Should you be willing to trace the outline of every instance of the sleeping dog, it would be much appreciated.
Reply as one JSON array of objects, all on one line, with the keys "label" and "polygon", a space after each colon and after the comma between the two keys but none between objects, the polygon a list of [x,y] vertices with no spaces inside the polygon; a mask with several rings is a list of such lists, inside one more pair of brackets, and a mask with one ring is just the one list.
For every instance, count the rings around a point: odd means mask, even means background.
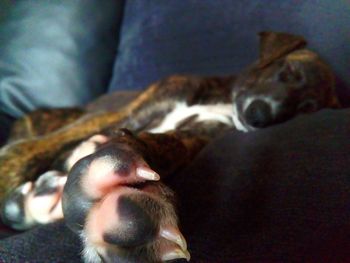
[{"label": "sleeping dog", "polygon": [[[36,137],[12,142],[1,150],[0,157],[1,188],[9,194],[3,202],[2,215],[3,221],[16,229],[26,229],[38,223],[48,223],[64,217],[68,227],[80,236],[84,246],[83,255],[85,262],[158,262],[190,257],[185,239],[180,231],[174,205],[174,193],[162,181],[187,165],[205,145],[215,137],[232,128],[247,132],[263,128],[286,121],[300,113],[311,113],[326,107],[335,108],[339,106],[334,87],[334,76],[331,70],[317,54],[305,48],[306,42],[302,37],[284,33],[262,32],[260,36],[260,58],[237,76],[217,77],[171,76],[152,85],[126,106],[117,112],[78,116],[58,129],[48,129]],[[61,123],[67,123],[66,117]],[[60,166],[59,170],[52,169]]]}]

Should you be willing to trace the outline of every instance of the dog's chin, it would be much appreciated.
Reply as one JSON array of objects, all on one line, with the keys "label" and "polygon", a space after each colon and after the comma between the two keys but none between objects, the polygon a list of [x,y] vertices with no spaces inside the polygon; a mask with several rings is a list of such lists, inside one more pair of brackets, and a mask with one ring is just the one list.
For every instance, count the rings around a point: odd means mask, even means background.
[{"label": "dog's chin", "polygon": [[248,132],[256,130],[257,129],[247,124],[242,120],[240,115],[234,109],[234,113],[232,117],[235,128],[240,131],[244,132]]},{"label": "dog's chin", "polygon": [[236,104],[234,104],[233,107],[232,118],[235,128],[240,131],[244,132],[248,132],[256,130],[257,129],[249,125],[242,119],[242,115],[240,114]]}]

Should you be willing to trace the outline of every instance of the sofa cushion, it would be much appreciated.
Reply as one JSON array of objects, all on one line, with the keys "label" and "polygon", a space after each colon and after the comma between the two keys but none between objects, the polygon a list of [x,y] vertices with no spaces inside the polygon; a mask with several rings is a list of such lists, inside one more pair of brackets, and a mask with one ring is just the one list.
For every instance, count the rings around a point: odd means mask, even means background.
[{"label": "sofa cushion", "polygon": [[31,110],[41,107],[63,107],[84,104],[105,91],[109,82],[118,40],[118,33],[123,5],[123,1],[115,0],[100,1],[96,0],[60,1],[39,0],[35,1],[0,1],[0,111],[8,114],[14,117],[18,117]]},{"label": "sofa cushion", "polygon": [[233,131],[211,144],[197,157],[196,161],[176,178],[172,177],[169,183],[173,189],[177,189],[180,207],[180,216],[184,233],[187,238],[195,262],[285,262],[350,262],[350,208],[349,204],[350,194],[350,172],[348,168],[350,160],[350,110],[324,110],[315,114],[300,116],[286,123],[254,132],[244,133]]},{"label": "sofa cushion", "polygon": [[[350,87],[350,76],[348,72],[350,65],[350,20],[350,5],[345,1],[321,0],[316,2],[311,0],[301,1],[266,1],[262,0],[246,1],[239,1],[223,0],[219,2],[210,0],[168,1],[131,1],[126,2],[117,59],[115,61],[113,78],[110,85],[110,90],[139,89],[165,76],[176,73],[197,74],[230,74],[238,72],[258,58],[258,41],[257,32],[269,30],[274,31],[283,31],[303,35],[309,42],[309,47],[317,51],[332,65],[339,77]],[[349,101],[350,90],[342,88],[340,92],[345,101]]]},{"label": "sofa cushion", "polygon": [[6,239],[0,240],[0,262],[6,263],[19,262],[82,262],[80,259],[80,251],[82,250],[78,238],[66,227],[62,221],[42,227],[38,227],[26,232]]},{"label": "sofa cushion", "polygon": [[[231,131],[205,148],[188,169],[168,179],[167,183],[177,192],[181,225],[187,239],[193,262],[349,262],[350,258],[350,206],[350,173],[348,168],[350,161],[350,139],[350,110],[336,111],[327,110],[313,115],[301,116],[284,124],[249,133]],[[81,250],[78,241],[62,223],[57,223],[39,227],[23,234],[0,240],[0,262],[50,262],[54,261],[77,262],[77,256]]]}]

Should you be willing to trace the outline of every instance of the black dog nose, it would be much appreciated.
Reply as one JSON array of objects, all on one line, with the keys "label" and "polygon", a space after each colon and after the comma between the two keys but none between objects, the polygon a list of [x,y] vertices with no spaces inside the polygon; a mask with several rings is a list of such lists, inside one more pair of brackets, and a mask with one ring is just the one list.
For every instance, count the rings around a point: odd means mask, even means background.
[{"label": "black dog nose", "polygon": [[262,128],[267,126],[271,123],[272,119],[272,117],[271,108],[269,104],[262,100],[257,99],[259,100],[254,100],[247,108],[244,113],[244,116],[247,123],[253,127],[258,128]]}]

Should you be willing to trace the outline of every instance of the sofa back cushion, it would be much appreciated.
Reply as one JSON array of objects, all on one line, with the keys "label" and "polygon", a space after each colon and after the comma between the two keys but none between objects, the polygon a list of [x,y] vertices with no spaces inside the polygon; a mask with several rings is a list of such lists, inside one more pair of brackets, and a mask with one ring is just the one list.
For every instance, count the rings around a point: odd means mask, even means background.
[{"label": "sofa back cushion", "polygon": [[[113,78],[109,90],[139,89],[161,78],[174,73],[197,74],[235,74],[258,58],[258,42],[257,31],[283,31],[302,35],[309,41],[309,47],[319,52],[334,68],[338,76],[350,86],[350,77],[349,73],[350,63],[350,38],[350,4],[345,1],[321,0],[316,3],[312,0],[264,1],[265,0],[239,1],[224,0],[218,1],[206,0],[198,1],[194,0],[182,1],[173,0],[167,1],[158,0],[154,1],[126,1],[117,58],[115,61]],[[343,88],[340,92],[348,96],[350,92]]]},{"label": "sofa back cushion", "polygon": [[102,93],[106,91],[111,75],[111,71],[118,41],[119,29],[123,5],[123,1],[117,0],[79,0],[73,1],[69,0],[55,1],[44,0],[26,1],[6,1],[0,2],[0,111],[14,117],[18,117],[31,110],[42,107],[60,107],[84,104]]}]

